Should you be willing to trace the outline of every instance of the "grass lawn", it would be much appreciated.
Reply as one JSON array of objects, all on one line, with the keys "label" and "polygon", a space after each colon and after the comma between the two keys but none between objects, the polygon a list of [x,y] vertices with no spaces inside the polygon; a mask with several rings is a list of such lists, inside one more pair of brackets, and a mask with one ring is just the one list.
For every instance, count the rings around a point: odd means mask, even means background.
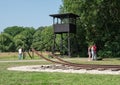
[{"label": "grass lawn", "polygon": [[[16,66],[31,65],[49,64],[50,64],[49,62],[45,61],[35,61],[33,62],[0,62],[0,81],[0,85],[120,85],[120,75],[104,75],[96,74],[98,75],[94,74],[80,74],[74,73],[76,74],[72,73],[59,73],[55,72],[57,73],[41,72],[28,72],[12,71],[8,71],[7,68],[10,67]],[[100,64],[116,64],[120,65],[120,60],[118,59],[106,59],[102,61],[91,61],[89,62],[85,59],[71,58],[73,59],[65,59],[73,62],[83,63]],[[6,58],[4,59],[0,57],[0,61],[2,60],[2,61],[6,59]]]}]

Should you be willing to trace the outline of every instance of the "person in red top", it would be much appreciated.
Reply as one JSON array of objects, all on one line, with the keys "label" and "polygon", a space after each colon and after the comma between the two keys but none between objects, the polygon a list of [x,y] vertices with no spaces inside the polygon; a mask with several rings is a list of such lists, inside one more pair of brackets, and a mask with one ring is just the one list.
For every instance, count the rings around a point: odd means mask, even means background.
[{"label": "person in red top", "polygon": [[97,60],[97,56],[96,55],[97,48],[95,44],[93,45],[94,55],[93,60]]}]

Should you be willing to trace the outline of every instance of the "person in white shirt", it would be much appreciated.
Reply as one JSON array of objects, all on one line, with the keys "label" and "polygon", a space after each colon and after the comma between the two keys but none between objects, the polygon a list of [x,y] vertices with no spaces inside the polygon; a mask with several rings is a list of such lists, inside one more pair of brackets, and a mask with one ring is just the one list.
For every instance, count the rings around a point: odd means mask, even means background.
[{"label": "person in white shirt", "polygon": [[88,61],[91,61],[91,56],[92,58],[91,54],[92,56],[91,51],[91,46],[89,46],[88,49]]},{"label": "person in white shirt", "polygon": [[22,58],[22,48],[19,48],[18,51],[18,55],[20,61]]},{"label": "person in white shirt", "polygon": [[91,48],[92,60],[94,59],[94,52],[93,45]]}]

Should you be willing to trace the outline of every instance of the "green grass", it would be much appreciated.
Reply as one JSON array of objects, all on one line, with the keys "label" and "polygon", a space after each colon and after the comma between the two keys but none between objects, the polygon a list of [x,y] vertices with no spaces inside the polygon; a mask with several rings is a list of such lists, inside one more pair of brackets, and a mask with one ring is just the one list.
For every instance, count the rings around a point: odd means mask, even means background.
[{"label": "green grass", "polygon": [[[33,62],[0,62],[0,85],[120,85],[120,75],[108,75],[92,74],[80,74],[74,73],[76,74],[72,73],[60,73],[54,72],[56,73],[42,72],[29,72],[13,71],[8,71],[7,68],[10,67],[16,66],[31,65],[49,64],[52,64],[46,61],[35,61]],[[63,59],[68,60],[72,62],[87,64],[115,64],[120,65],[120,59],[105,59],[102,61],[87,61],[87,59],[83,58],[65,58]],[[6,60],[6,58],[5,57],[1,59],[1,57],[0,56],[0,61],[2,60]],[[14,59],[9,57],[11,61],[12,60],[19,60],[16,58]]]},{"label": "green grass", "polygon": [[31,72],[13,72],[9,71],[9,73],[5,71],[5,72],[2,73],[0,83],[1,81],[0,85],[51,85],[49,84],[54,85],[119,85],[120,83],[119,78],[120,80],[120,76],[106,75],[108,76],[104,75],[98,75],[82,74],[72,74],[66,73],[68,74],[60,73],[46,73],[42,72],[44,73],[38,72],[40,73],[36,72],[35,73]]},{"label": "green grass", "polygon": [[28,72],[12,71],[8,71],[7,68],[10,67],[16,66],[31,65],[32,65],[49,64],[50,64],[50,63],[43,61],[38,61],[40,62],[36,61],[38,62],[9,62],[11,63],[5,62],[7,63],[0,62],[0,85],[119,85],[120,83],[120,75],[103,75],[87,74],[79,74],[75,73],[77,74],[69,73],[56,73],[58,72],[54,73],[40,72]]}]

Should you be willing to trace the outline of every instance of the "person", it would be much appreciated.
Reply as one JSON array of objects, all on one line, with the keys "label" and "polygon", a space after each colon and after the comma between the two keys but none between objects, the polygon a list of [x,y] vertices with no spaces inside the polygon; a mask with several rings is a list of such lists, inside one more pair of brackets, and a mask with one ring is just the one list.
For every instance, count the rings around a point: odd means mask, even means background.
[{"label": "person", "polygon": [[97,48],[95,44],[91,47],[92,60],[97,60],[96,56],[97,58],[96,53]]},{"label": "person", "polygon": [[92,44],[91,48],[91,52],[92,60],[94,60],[94,48]]},{"label": "person", "polygon": [[88,61],[92,60],[91,59],[91,46],[89,46],[88,49]]},{"label": "person", "polygon": [[94,55],[94,60],[97,60],[97,56],[96,53],[97,49],[96,44],[93,45]]},{"label": "person", "polygon": [[19,48],[18,51],[18,57],[20,61],[22,58],[22,48]]}]

